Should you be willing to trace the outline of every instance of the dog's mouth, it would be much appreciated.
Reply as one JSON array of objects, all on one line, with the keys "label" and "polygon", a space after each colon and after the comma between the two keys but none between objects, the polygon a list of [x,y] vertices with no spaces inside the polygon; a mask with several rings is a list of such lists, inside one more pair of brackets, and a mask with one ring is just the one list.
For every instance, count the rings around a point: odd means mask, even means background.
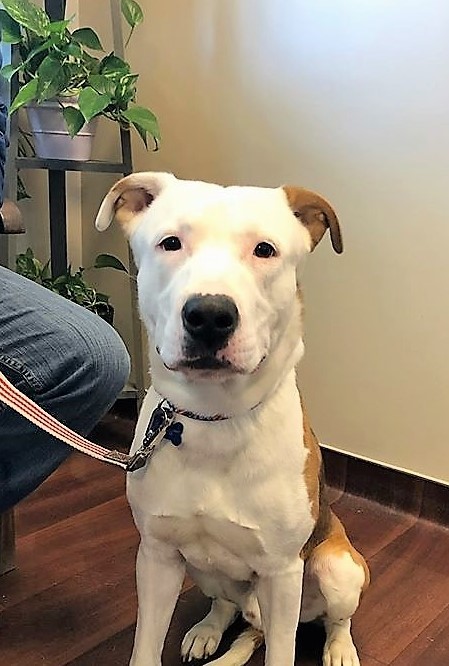
[{"label": "dog's mouth", "polygon": [[[196,371],[200,375],[208,376],[213,375],[218,375],[247,374],[243,368],[237,366],[227,359],[219,358],[213,355],[202,355],[204,356],[188,357],[183,359],[173,365],[168,365],[162,358],[162,361],[166,369],[175,372],[179,371],[188,373]],[[263,356],[255,369],[248,374],[253,374],[258,370],[265,360],[267,356]],[[160,356],[160,350],[157,346],[156,351]]]},{"label": "dog's mouth", "polygon": [[[187,357],[172,365],[166,364],[162,357],[161,358],[165,367],[171,371],[183,371],[187,372],[192,371],[202,371],[205,373],[211,372],[212,373],[241,373],[242,371],[226,359],[221,359],[214,355],[206,355]],[[160,356],[160,351],[159,347],[156,347],[156,351]]]},{"label": "dog's mouth", "polygon": [[165,363],[164,364],[167,369],[173,371],[179,371],[190,374],[191,373],[197,374],[203,376],[220,375],[241,374],[242,370],[226,360],[221,360],[215,357],[209,356],[188,359],[184,359],[174,366],[170,366]]},{"label": "dog's mouth", "polygon": [[182,361],[179,365],[180,368],[185,368],[193,370],[219,370],[230,369],[234,367],[231,362],[223,359],[219,359],[213,356],[205,356],[192,359],[187,359]]}]

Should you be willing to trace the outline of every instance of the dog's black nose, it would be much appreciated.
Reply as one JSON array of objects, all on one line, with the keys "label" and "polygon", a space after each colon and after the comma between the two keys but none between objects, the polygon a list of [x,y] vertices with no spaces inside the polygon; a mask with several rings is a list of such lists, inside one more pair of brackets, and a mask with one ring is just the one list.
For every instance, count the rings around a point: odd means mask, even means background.
[{"label": "dog's black nose", "polygon": [[214,352],[224,347],[228,340],[236,329],[239,321],[239,315],[237,307],[232,299],[224,295],[194,295],[187,300],[182,310],[182,319],[185,329],[189,334],[193,342],[204,346],[207,351]]}]

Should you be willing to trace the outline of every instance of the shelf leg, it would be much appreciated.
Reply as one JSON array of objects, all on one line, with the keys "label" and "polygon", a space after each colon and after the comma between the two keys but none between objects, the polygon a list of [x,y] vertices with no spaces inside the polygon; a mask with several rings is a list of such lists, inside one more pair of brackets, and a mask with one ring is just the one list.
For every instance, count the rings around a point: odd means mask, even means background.
[{"label": "shelf leg", "polygon": [[56,277],[66,272],[67,268],[67,239],[66,216],[66,177],[64,171],[49,170],[48,175],[49,197],[50,233],[51,263],[52,276]]}]

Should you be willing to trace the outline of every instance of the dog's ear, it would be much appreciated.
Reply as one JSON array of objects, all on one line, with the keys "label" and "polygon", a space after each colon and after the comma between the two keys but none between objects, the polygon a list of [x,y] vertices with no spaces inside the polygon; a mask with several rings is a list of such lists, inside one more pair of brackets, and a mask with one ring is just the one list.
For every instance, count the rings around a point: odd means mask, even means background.
[{"label": "dog's ear", "polygon": [[309,232],[311,239],[311,250],[312,252],[329,227],[330,231],[331,241],[334,250],[339,254],[343,252],[343,242],[339,223],[335,212],[329,203],[319,195],[309,190],[303,188],[292,186],[284,186],[283,189],[287,198],[288,203],[295,216],[299,219]]},{"label": "dog's ear", "polygon": [[95,221],[96,228],[100,231],[107,229],[115,217],[122,227],[126,236],[130,235],[135,225],[133,221],[138,213],[146,209],[165,187],[176,179],[174,175],[169,173],[143,172],[132,174],[123,178],[114,184],[102,202]]}]

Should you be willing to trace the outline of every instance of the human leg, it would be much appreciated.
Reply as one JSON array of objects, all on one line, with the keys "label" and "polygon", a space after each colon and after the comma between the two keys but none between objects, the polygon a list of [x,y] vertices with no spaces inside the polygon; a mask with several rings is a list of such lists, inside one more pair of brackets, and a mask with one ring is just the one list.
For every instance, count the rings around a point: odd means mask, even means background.
[{"label": "human leg", "polygon": [[[87,434],[114,402],[129,375],[129,359],[123,343],[114,329],[96,315],[23,278],[8,270],[0,267],[0,368],[12,383],[58,419],[81,434]],[[45,433],[0,403],[0,512],[12,506],[34,489],[67,457],[71,449],[61,442]]]}]

